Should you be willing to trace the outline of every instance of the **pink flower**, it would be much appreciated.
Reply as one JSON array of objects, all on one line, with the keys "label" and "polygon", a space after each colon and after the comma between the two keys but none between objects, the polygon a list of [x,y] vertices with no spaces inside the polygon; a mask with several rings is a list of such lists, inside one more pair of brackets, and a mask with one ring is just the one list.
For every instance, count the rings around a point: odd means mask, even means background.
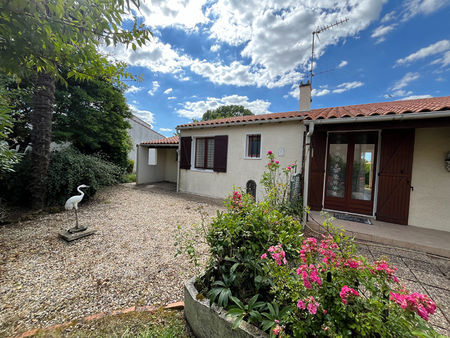
[{"label": "pink flower", "polygon": [[273,321],[278,324],[280,323],[280,321],[276,319]]},{"label": "pink flower", "polygon": [[340,292],[340,296],[344,304],[347,304],[348,300],[346,299],[350,296],[359,296],[359,293],[355,290],[351,288],[346,285],[343,286]]},{"label": "pink flower", "polygon": [[275,328],[274,327],[272,331],[274,335],[277,335],[281,332],[282,328],[278,325],[276,325]]},{"label": "pink flower", "polygon": [[279,161],[275,161],[276,164],[279,164]]},{"label": "pink flower", "polygon": [[324,309],[323,312],[324,316],[325,315],[327,314],[327,310]]},{"label": "pink flower", "polygon": [[265,253],[261,255],[261,259],[266,259],[267,258],[267,254]]},{"label": "pink flower", "polygon": [[315,304],[317,303],[309,303],[308,305],[308,309],[309,313],[315,315],[317,312],[317,306]]},{"label": "pink flower", "polygon": [[297,307],[302,310],[304,310],[306,307],[305,303],[301,300],[298,300]]},{"label": "pink flower", "polygon": [[270,150],[266,153],[269,155],[273,154],[272,153],[272,151]]},{"label": "pink flower", "polygon": [[396,293],[390,292],[390,299],[395,302],[403,309],[409,311],[416,312],[419,316],[428,321],[429,317],[429,314],[434,314],[436,309],[435,303],[426,295],[415,292],[409,295],[407,294]]},{"label": "pink flower", "polygon": [[288,172],[289,171],[292,169],[289,165],[287,168]]},{"label": "pink flower", "polygon": [[287,263],[287,261],[285,257],[285,253],[283,249],[281,244],[278,245],[269,247],[269,249],[267,250],[271,255],[277,265],[282,265],[282,264],[286,265]]}]

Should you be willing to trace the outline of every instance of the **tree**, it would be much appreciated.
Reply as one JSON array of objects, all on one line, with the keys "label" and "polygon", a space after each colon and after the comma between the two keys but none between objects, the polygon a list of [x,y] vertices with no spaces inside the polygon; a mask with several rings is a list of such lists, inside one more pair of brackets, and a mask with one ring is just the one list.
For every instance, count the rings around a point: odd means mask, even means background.
[{"label": "tree", "polygon": [[67,77],[82,80],[91,80],[94,75],[100,75],[113,81],[127,75],[124,64],[112,64],[95,49],[103,43],[107,45],[122,43],[135,49],[148,41],[151,33],[135,20],[131,30],[122,29],[122,16],[131,12],[130,1],[132,6],[139,8],[139,0],[85,0],[81,1],[69,0],[11,0],[0,2],[0,70],[20,77],[35,76],[35,88],[33,96],[31,120],[32,128],[31,138],[32,146],[32,184],[33,208],[40,209],[44,206],[46,193],[46,179],[50,156],[52,113],[55,96],[55,80],[66,82],[60,71],[61,64],[68,70]]},{"label": "tree", "polygon": [[212,120],[222,118],[238,116],[254,115],[250,110],[245,108],[241,105],[226,105],[220,107],[213,110],[208,110],[204,113],[202,117],[202,121]]},{"label": "tree", "polygon": [[20,157],[16,151],[10,149],[9,145],[6,141],[13,125],[13,120],[11,114],[11,110],[8,96],[4,89],[0,87],[0,175],[6,172],[13,171],[13,167],[18,161]]},{"label": "tree", "polygon": [[56,108],[53,129],[53,141],[69,141],[84,154],[102,153],[110,161],[124,168],[127,166],[127,159],[131,144],[127,129],[131,127],[127,120],[133,116],[127,105],[121,89],[102,79],[95,79],[88,82],[79,81],[74,79],[68,79],[68,86],[58,85],[56,91]]}]

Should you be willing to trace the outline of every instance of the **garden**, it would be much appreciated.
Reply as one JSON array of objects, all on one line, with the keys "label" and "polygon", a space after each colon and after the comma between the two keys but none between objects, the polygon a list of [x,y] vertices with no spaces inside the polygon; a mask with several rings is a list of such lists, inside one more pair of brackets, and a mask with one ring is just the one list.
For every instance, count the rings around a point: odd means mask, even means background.
[{"label": "garden", "polygon": [[[197,228],[199,234],[203,234],[209,246],[210,258],[205,269],[197,279],[195,285],[201,297],[208,297],[210,302],[226,309],[234,321],[233,329],[237,329],[243,320],[276,337],[302,337],[307,336],[340,337],[365,336],[373,337],[406,336],[434,337],[439,335],[428,322],[437,309],[435,302],[427,295],[408,289],[397,277],[397,268],[386,259],[377,259],[372,262],[366,257],[357,253],[357,246],[353,239],[343,235],[343,230],[335,228],[329,219],[322,225],[327,233],[313,237],[305,237],[298,211],[298,201],[289,200],[289,184],[296,164],[281,168],[271,151],[267,154],[268,162],[262,180],[265,190],[265,200],[258,202],[237,188],[226,201],[227,210],[219,213],[209,226],[202,225]],[[188,252],[193,261],[198,258],[194,243],[189,241],[179,242],[179,252]]]}]

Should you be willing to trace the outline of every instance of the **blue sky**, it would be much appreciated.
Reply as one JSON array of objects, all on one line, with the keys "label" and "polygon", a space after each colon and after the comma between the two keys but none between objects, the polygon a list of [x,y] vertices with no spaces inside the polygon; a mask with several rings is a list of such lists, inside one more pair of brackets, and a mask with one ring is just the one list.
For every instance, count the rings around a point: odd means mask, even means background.
[{"label": "blue sky", "polygon": [[315,75],[313,79],[313,95],[312,108],[450,95],[449,73],[450,69],[450,0],[403,0],[399,1],[373,0],[304,0],[169,0],[142,1],[141,8],[137,14],[154,34],[151,42],[135,52],[122,46],[104,49],[110,56],[118,60],[127,62],[132,73],[143,75],[143,82],[126,82],[129,86],[125,94],[128,102],[135,114],[151,124],[155,130],[167,136],[172,136],[176,126],[200,118],[205,111],[227,104],[240,104],[257,114],[298,110],[298,84],[308,79],[311,53],[312,30],[348,18],[347,22],[321,33],[316,41]]}]

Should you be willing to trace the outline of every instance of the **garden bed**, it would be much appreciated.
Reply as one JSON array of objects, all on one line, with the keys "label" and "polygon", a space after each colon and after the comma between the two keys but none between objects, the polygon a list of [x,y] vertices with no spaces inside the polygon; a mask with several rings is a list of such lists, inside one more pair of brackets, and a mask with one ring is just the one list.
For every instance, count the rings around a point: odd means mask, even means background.
[{"label": "garden bed", "polygon": [[185,317],[196,337],[201,338],[217,337],[230,338],[270,337],[269,335],[252,325],[244,321],[236,329],[232,329],[235,319],[227,314],[226,310],[214,304],[211,305],[209,300],[203,296],[199,294],[195,286],[195,276],[186,282],[184,287],[185,297]]}]

